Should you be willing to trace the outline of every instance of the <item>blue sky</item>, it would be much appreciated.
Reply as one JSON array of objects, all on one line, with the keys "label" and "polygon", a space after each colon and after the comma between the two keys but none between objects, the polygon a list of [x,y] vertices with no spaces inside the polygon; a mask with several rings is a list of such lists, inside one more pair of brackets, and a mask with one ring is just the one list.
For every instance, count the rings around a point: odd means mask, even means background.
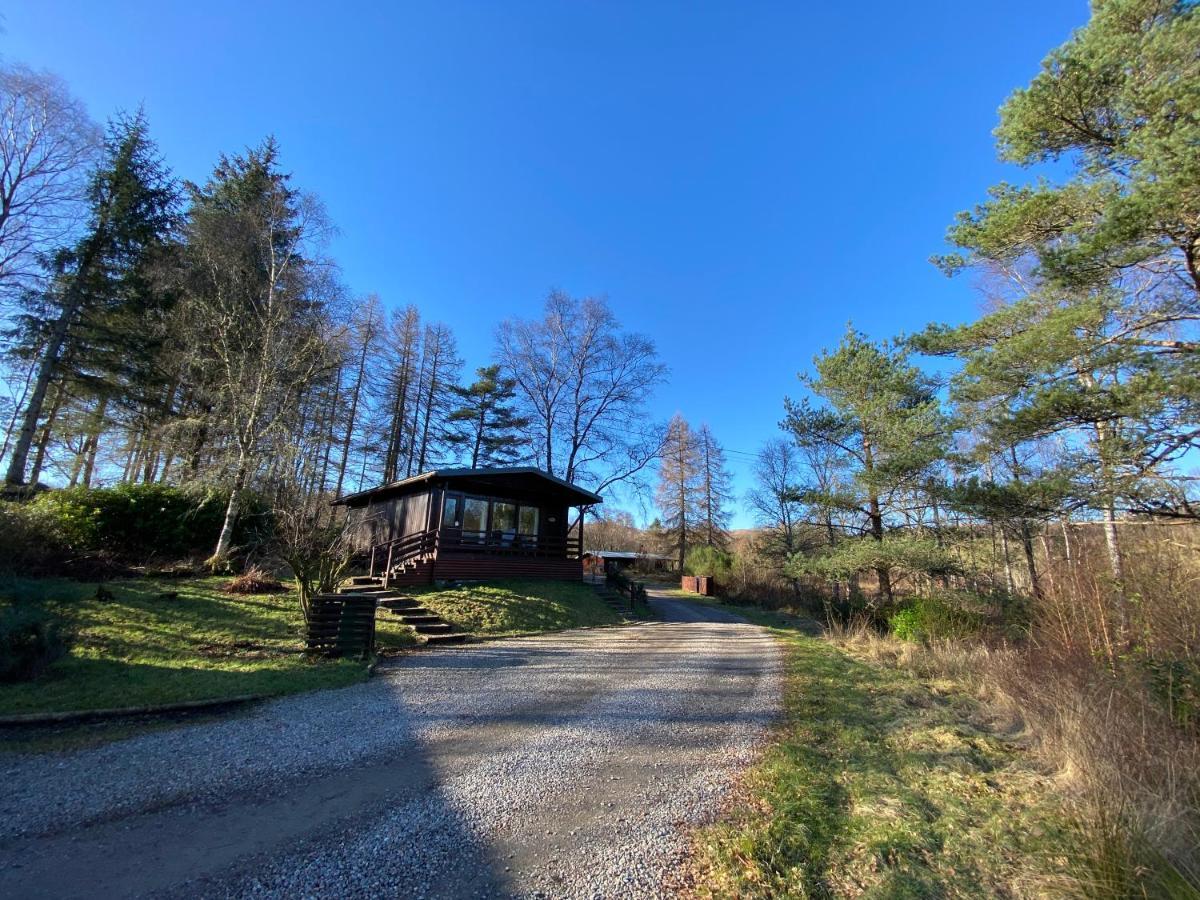
[{"label": "blue sky", "polygon": [[991,134],[1002,99],[1033,76],[1042,57],[1088,18],[1086,0],[989,0],[913,3],[454,3],[65,2],[24,0],[5,8],[0,53],[62,75],[98,119],[144,102],[156,139],[179,176],[202,180],[221,151],[237,151],[273,132],[298,185],[321,196],[341,231],[333,248],[353,292],[377,291],[388,304],[417,303],[426,317],[451,324],[470,368],[488,362],[495,322],[507,315],[534,315],[549,288],[606,296],[623,322],[654,337],[673,374],[650,404],[655,418],[680,411],[696,424],[706,420],[729,450],[739,492],[749,487],[749,453],[776,433],[784,396],[799,394],[796,376],[822,348],[836,344],[848,321],[877,337],[915,330],[930,320],[961,321],[974,315],[979,303],[969,280],[947,280],[928,263],[955,212],[981,200],[989,183],[1023,174],[997,162]]}]

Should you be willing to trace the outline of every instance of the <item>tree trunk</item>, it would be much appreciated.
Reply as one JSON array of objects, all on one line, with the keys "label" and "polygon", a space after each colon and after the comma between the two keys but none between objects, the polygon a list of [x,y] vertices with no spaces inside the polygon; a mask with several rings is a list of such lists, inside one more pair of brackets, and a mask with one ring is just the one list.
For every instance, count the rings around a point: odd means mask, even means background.
[{"label": "tree trunk", "polygon": [[[868,512],[871,534],[874,540],[882,544],[884,536],[883,521],[882,513],[878,495],[872,490],[868,502]],[[886,604],[890,604],[893,598],[892,587],[890,579],[890,572],[886,566],[877,566],[875,570],[879,585],[879,597]],[[873,452],[870,442],[864,436],[863,445],[863,454],[864,468],[868,475],[873,472]]]},{"label": "tree trunk", "polygon": [[1010,596],[1016,595],[1016,587],[1012,567],[1007,531],[1003,522],[1000,527],[1000,537],[1007,591]]},{"label": "tree trunk", "polygon": [[1124,579],[1124,565],[1123,554],[1117,528],[1115,505],[1110,501],[1105,504],[1103,512],[1104,532],[1112,577],[1119,587],[1123,587]]},{"label": "tree trunk", "polygon": [[6,476],[6,484],[13,486],[24,486],[28,456],[41,414],[47,391],[71,324],[80,306],[81,298],[73,280],[66,293],[66,302],[51,330],[44,353],[39,363],[33,389],[23,416],[21,429],[13,450]]},{"label": "tree trunk", "polygon": [[334,495],[340,496],[343,487],[357,416],[362,381],[365,369],[365,361],[367,356],[368,342],[364,340],[352,394],[345,435],[342,446],[342,452]]},{"label": "tree trunk", "polygon": [[65,400],[67,394],[65,386],[60,382],[57,387],[54,400],[42,426],[30,475],[30,484],[34,486],[38,483],[50,442],[54,425]]},{"label": "tree trunk", "polygon": [[242,493],[244,489],[247,476],[247,467],[244,460],[240,460],[235,478],[232,486],[222,527],[213,555],[209,561],[210,567],[215,571],[224,563],[231,549],[234,530],[241,510]]},{"label": "tree trunk", "polygon": [[87,441],[85,447],[85,455],[83,473],[83,483],[84,487],[90,487],[97,457],[100,437],[103,431],[108,400],[108,396],[101,396],[90,419]]},{"label": "tree trunk", "polygon": [[486,425],[485,410],[481,405],[479,417],[477,424],[471,464],[471,468],[478,468],[479,459]]},{"label": "tree trunk", "polygon": [[1022,519],[1020,523],[1020,535],[1032,594],[1034,598],[1040,601],[1044,596],[1036,564],[1031,527],[1028,520]]}]

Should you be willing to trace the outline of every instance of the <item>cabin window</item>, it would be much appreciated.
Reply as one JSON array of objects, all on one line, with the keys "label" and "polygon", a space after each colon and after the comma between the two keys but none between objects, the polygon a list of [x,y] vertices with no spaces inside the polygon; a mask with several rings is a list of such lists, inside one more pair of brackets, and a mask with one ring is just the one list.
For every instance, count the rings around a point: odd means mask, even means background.
[{"label": "cabin window", "polygon": [[510,542],[517,532],[517,506],[512,503],[500,501],[494,501],[492,507],[492,517],[491,530],[494,535],[502,539],[505,543]]},{"label": "cabin window", "polygon": [[534,536],[538,535],[539,513],[538,507],[525,506],[520,507],[519,522],[519,533],[524,536]]},{"label": "cabin window", "polygon": [[444,504],[442,520],[442,527],[458,528],[462,528],[462,497],[455,495],[447,495]]},{"label": "cabin window", "polygon": [[462,525],[464,532],[474,532],[481,535],[487,532],[488,501],[480,498],[466,498],[464,503]]}]

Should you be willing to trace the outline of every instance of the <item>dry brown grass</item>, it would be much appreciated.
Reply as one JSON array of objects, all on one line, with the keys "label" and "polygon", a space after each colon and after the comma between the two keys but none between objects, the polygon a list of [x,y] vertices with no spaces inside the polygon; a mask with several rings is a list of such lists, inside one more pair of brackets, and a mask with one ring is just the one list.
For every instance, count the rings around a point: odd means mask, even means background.
[{"label": "dry brown grass", "polygon": [[223,588],[226,593],[245,595],[280,593],[288,590],[275,576],[263,568],[254,566],[230,580]]},{"label": "dry brown grass", "polygon": [[1074,843],[1067,867],[1044,882],[1045,893],[1073,897],[1200,897],[1200,741],[1195,729],[1179,722],[1133,671],[1111,668],[1103,657],[1060,645],[1038,644],[1023,647],[945,642],[924,644],[902,642],[859,626],[832,632],[830,637],[858,656],[911,671],[934,684],[969,689],[995,717],[993,726],[1026,741],[1053,771],[1069,807]]}]

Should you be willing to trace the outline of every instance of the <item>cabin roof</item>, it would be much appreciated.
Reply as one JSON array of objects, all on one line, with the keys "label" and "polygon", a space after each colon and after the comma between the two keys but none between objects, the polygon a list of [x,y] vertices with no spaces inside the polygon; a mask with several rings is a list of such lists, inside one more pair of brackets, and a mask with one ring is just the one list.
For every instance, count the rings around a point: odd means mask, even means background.
[{"label": "cabin roof", "polygon": [[377,497],[406,494],[432,483],[445,482],[449,486],[469,492],[474,491],[503,497],[506,491],[514,490],[543,496],[547,499],[560,500],[572,506],[582,506],[603,503],[600,496],[534,467],[497,467],[493,468],[452,468],[432,470],[421,474],[341,497],[334,503],[355,506],[364,505]]}]

